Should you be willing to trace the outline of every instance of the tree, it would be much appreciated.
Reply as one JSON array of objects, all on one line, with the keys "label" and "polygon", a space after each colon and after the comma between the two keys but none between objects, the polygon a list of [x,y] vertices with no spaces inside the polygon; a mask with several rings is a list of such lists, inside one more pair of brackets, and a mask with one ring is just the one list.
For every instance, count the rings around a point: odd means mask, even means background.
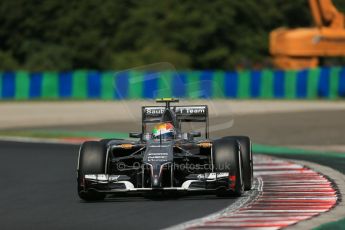
[{"label": "tree", "polygon": [[[163,61],[171,62],[179,69],[232,69],[239,64],[248,63],[263,63],[268,57],[268,35],[271,30],[280,26],[293,27],[308,26],[312,24],[307,0],[296,0],[292,1],[280,0],[245,0],[237,1],[215,0],[211,1],[199,0],[188,1],[176,0],[155,1],[151,0],[101,0],[44,0],[1,0],[0,5],[0,69],[15,69],[20,68],[34,71],[43,70],[94,69],[104,70],[121,69]],[[345,2],[341,0],[333,0],[340,10],[345,11]]]}]

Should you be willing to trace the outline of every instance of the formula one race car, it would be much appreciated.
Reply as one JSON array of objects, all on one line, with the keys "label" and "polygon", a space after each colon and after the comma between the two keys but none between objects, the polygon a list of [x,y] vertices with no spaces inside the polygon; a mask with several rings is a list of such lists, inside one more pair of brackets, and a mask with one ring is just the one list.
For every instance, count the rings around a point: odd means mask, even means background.
[{"label": "formula one race car", "polygon": [[[142,106],[142,131],[138,133],[129,133],[132,140],[114,139],[105,139],[98,141],[87,141],[82,144],[79,151],[77,171],[78,193],[81,199],[88,201],[101,200],[105,198],[106,194],[133,193],[144,194],[187,193],[199,192],[214,193],[219,196],[226,196],[230,195],[241,196],[244,190],[250,190],[253,182],[253,163],[250,138],[245,136],[231,136],[215,139],[209,139],[208,107],[204,105],[182,106],[173,106],[169,104],[178,102],[178,99],[168,98],[156,99],[157,103],[165,103],[165,106]],[[186,122],[205,122],[205,131],[199,131],[183,132],[182,125]],[[152,131],[148,129],[152,125]]]}]

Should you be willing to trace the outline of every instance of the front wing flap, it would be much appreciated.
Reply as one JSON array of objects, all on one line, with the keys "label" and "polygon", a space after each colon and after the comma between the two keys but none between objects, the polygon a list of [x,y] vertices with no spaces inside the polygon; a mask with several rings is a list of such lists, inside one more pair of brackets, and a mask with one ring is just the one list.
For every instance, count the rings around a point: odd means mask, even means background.
[{"label": "front wing flap", "polygon": [[84,176],[84,188],[88,190],[93,190],[98,192],[109,193],[124,193],[139,192],[143,193],[153,191],[179,191],[183,192],[202,191],[215,191],[221,189],[230,189],[234,181],[230,180],[229,173],[225,172],[215,173],[193,174],[188,175],[185,180],[180,187],[163,187],[159,188],[143,187],[136,187],[129,181],[129,177],[125,175],[119,175],[97,174],[88,174]]}]

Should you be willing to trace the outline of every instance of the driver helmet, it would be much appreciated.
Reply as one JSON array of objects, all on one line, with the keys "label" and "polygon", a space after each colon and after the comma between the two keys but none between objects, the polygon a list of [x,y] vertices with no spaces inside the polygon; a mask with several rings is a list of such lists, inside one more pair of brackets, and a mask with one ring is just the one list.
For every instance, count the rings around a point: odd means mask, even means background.
[{"label": "driver helmet", "polygon": [[174,126],[170,123],[161,123],[156,125],[155,125],[153,129],[152,134],[155,139],[160,138],[160,135],[162,139],[171,139],[173,138],[175,134],[175,130]]}]

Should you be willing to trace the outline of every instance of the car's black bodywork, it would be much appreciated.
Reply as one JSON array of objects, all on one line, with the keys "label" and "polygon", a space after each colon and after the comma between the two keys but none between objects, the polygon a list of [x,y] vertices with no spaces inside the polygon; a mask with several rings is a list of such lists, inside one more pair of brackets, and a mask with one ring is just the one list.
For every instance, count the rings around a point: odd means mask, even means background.
[{"label": "car's black bodywork", "polygon": [[[103,199],[106,193],[148,193],[174,191],[179,192],[191,192],[196,191],[215,192],[219,195],[225,195],[232,194],[241,195],[244,189],[250,189],[252,182],[252,157],[249,137],[228,137],[217,139],[210,139],[208,131],[208,109],[207,105],[189,106],[169,106],[173,102],[179,102],[175,99],[161,99],[156,102],[164,102],[166,106],[148,106],[142,107],[142,133],[130,133],[130,137],[139,138],[138,140],[107,139],[96,142],[84,142],[80,149],[78,163],[78,192],[80,197],[85,200]],[[151,123],[160,123],[169,122],[173,124],[176,130],[175,137],[167,140],[161,138],[153,139],[146,127]],[[183,122],[205,122],[204,138],[196,138],[201,136],[201,132],[182,132],[181,126]],[[242,138],[246,138],[249,140],[243,144],[238,140]],[[243,177],[250,175],[249,180]],[[246,153],[246,157],[241,156]],[[247,169],[247,173],[242,171]]]}]

